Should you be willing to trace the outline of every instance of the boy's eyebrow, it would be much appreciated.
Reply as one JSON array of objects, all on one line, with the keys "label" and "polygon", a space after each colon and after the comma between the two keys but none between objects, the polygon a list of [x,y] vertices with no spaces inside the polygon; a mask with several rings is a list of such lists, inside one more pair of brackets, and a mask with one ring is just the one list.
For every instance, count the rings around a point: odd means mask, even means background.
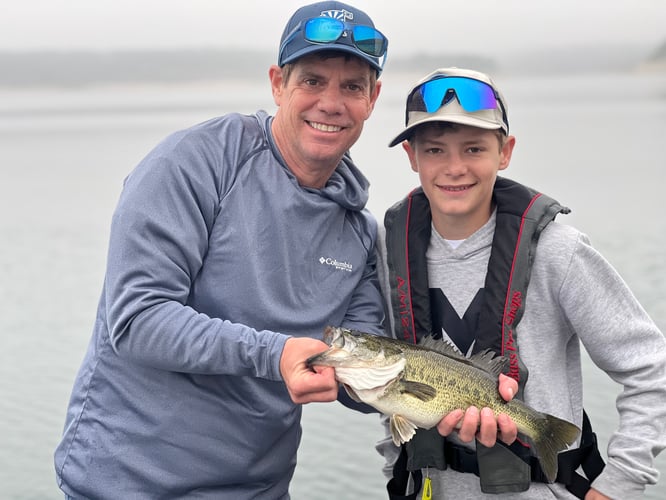
[{"label": "boy's eyebrow", "polygon": [[[448,131],[433,137],[427,137],[421,136],[417,138],[417,142],[422,146],[428,147],[437,146],[441,147],[451,145],[442,136],[446,134]],[[494,136],[484,136],[479,135],[471,138],[466,138],[456,144],[466,147],[475,145],[486,146],[490,145]]]}]

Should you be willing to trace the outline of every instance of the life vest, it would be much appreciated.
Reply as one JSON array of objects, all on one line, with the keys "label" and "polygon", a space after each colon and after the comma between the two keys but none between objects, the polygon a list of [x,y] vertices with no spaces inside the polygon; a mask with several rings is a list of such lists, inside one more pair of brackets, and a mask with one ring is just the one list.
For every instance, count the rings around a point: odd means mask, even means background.
[{"label": "life vest", "polygon": [[[517,397],[521,399],[528,373],[518,354],[515,330],[523,315],[526,295],[539,236],[545,227],[560,213],[566,214],[571,211],[548,196],[506,178],[498,177],[493,190],[493,199],[496,206],[496,225],[484,287],[484,293],[473,352],[489,349],[509,359],[509,374],[520,384]],[[431,237],[431,215],[428,200],[420,187],[387,211],[385,216],[387,259],[395,337],[417,344],[421,336],[433,334],[427,267],[425,255]],[[508,448],[523,460],[518,467],[525,465],[525,479],[509,484],[493,485],[479,468],[480,453],[464,447],[456,446],[443,438],[433,429],[427,431],[419,429],[416,436],[404,446],[389,486],[390,498],[412,498],[396,493],[407,479],[406,471],[413,471],[415,484],[420,485],[420,469],[425,467],[450,468],[479,475],[483,491],[494,493],[526,490],[530,481],[545,481],[535,458],[518,442]],[[583,498],[591,480],[600,472],[604,465],[596,445],[596,438],[585,414],[581,448],[560,454],[557,482],[562,482],[576,495]],[[514,455],[507,456],[504,445],[499,443],[494,448],[482,450],[484,457],[489,457],[490,469],[509,463]],[[589,481],[574,472],[589,456],[594,465],[585,470]],[[496,474],[500,482],[505,474]]]}]

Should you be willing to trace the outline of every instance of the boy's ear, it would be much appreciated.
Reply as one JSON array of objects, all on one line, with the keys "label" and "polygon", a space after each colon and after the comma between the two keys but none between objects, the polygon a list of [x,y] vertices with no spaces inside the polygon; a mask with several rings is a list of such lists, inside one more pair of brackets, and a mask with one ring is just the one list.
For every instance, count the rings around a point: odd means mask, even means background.
[{"label": "boy's ear", "polygon": [[404,150],[407,154],[410,162],[411,168],[414,172],[418,172],[418,165],[415,153],[408,140],[404,140],[401,144]]},{"label": "boy's ear", "polygon": [[500,153],[500,159],[499,170],[505,170],[509,165],[516,140],[514,136],[508,136],[505,140]]}]

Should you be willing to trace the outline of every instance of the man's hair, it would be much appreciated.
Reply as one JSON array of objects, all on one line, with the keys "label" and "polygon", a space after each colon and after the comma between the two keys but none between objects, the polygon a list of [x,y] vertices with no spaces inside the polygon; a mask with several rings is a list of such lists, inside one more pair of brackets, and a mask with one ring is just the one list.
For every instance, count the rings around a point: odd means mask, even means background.
[{"label": "man's hair", "polygon": [[344,57],[345,61],[349,61],[353,59],[356,59],[366,64],[370,71],[370,92],[374,91],[374,88],[377,81],[377,72],[371,66],[352,54],[336,50],[324,50],[302,57],[291,63],[288,63],[282,66],[283,80],[283,85],[287,84],[293,70],[298,63],[300,61],[305,58],[316,58],[323,60],[340,57]]}]

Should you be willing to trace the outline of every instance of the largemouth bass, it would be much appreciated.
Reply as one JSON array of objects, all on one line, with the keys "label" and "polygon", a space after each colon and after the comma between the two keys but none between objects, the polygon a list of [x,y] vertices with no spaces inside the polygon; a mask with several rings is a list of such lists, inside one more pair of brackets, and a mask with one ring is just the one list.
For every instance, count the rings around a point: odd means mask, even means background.
[{"label": "largemouth bass", "polygon": [[323,340],[331,347],[325,351],[308,359],[307,365],[334,366],[337,380],[342,383],[349,394],[354,400],[368,404],[389,417],[391,435],[396,446],[409,441],[418,428],[431,429],[449,412],[474,406],[480,409],[486,407],[491,408],[496,414],[505,413],[516,423],[519,432],[531,444],[546,477],[552,482],[557,476],[557,454],[573,443],[579,435],[578,427],[562,419],[537,411],[518,400],[504,401],[498,392],[498,377],[508,360],[488,350],[466,359],[445,342],[426,337],[417,345],[393,339],[336,327],[326,327]]}]

